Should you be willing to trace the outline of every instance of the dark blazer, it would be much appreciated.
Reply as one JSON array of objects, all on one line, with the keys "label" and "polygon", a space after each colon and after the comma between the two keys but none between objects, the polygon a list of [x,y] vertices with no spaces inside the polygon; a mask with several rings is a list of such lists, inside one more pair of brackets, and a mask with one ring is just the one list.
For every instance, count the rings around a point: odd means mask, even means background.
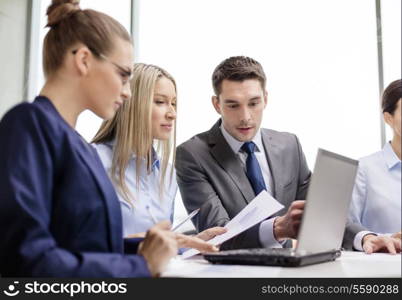
[{"label": "dark blazer", "polygon": [[[212,226],[223,226],[238,213],[256,196],[249,181],[239,158],[232,150],[221,133],[219,120],[210,130],[195,136],[178,147],[176,157],[176,167],[179,186],[184,204],[188,212],[201,207],[199,214],[193,220],[197,230],[201,231]],[[273,197],[285,206],[277,215],[283,215],[293,201],[305,199],[311,174],[299,142],[295,135],[261,128],[261,134],[265,152],[273,181]],[[259,240],[259,223],[248,230],[222,245],[221,249],[239,248],[262,247]]]},{"label": "dark blazer", "polygon": [[[94,149],[74,130],[66,123],[49,100],[44,97],[37,97],[33,103],[24,103],[16,106],[7,113],[0,123],[0,275],[10,277],[22,276],[30,277],[145,277],[150,275],[146,262],[142,256],[134,255],[124,255],[124,247],[120,206],[113,187]],[[130,241],[126,244],[131,251],[135,251],[139,241]]]}]

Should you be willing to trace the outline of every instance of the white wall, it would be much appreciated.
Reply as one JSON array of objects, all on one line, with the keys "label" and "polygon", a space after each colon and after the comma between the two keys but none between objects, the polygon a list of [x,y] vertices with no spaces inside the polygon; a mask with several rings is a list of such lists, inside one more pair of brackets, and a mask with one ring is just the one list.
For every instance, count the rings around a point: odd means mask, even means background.
[{"label": "white wall", "polygon": [[25,67],[27,46],[26,44],[27,22],[27,17],[28,1],[24,0],[0,0],[0,69],[0,119],[6,111],[19,102],[23,101],[26,84],[25,76],[27,71]]}]

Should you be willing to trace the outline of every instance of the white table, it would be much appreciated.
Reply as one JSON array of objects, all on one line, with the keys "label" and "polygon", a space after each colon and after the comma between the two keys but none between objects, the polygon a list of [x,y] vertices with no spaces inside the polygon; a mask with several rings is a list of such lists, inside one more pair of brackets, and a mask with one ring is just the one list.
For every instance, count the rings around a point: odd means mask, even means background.
[{"label": "white table", "polygon": [[394,255],[379,253],[369,255],[359,252],[354,252],[344,251],[340,257],[334,261],[313,265],[295,268],[259,266],[229,265],[215,265],[208,262],[199,255],[189,259],[184,260],[178,256],[171,260],[166,270],[162,275],[164,277],[224,277],[240,278],[247,277],[264,278],[275,277],[279,278],[292,277],[386,277],[401,277],[401,254]]}]

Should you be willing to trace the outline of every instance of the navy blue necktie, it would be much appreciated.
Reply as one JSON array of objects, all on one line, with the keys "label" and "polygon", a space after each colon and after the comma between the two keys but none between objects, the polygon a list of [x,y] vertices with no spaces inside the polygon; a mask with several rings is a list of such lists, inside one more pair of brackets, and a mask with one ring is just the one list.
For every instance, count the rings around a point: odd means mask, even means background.
[{"label": "navy blue necktie", "polygon": [[252,142],[246,142],[242,145],[241,149],[247,153],[248,154],[246,162],[246,167],[247,169],[246,173],[255,193],[255,195],[258,195],[262,190],[266,190],[266,186],[264,180],[260,166],[254,153],[255,151],[256,145]]}]

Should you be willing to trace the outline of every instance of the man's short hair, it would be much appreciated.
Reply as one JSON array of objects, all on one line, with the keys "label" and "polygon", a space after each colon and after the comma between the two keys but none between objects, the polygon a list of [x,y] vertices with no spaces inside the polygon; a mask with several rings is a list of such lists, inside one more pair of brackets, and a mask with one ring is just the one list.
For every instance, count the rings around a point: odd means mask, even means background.
[{"label": "man's short hair", "polygon": [[401,79],[398,79],[389,84],[387,88],[384,90],[382,98],[382,107],[383,113],[387,112],[393,115],[397,107],[398,100],[402,98],[402,83]]},{"label": "man's short hair", "polygon": [[262,67],[259,62],[249,57],[243,56],[235,56],[226,59],[219,64],[215,69],[212,76],[212,81],[214,92],[217,97],[221,92],[221,87],[223,80],[242,81],[249,79],[257,79],[261,83],[261,87],[265,90],[266,84],[266,76]]}]

